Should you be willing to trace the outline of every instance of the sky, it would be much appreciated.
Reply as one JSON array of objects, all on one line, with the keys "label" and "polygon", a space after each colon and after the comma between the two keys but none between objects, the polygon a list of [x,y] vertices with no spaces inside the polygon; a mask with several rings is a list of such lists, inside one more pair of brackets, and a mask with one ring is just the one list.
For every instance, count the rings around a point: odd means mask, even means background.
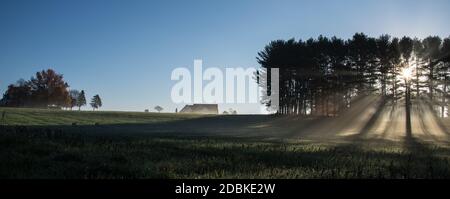
[{"label": "sky", "polygon": [[[280,39],[306,39],[322,35],[349,38],[356,32],[362,32],[375,37],[384,34],[400,37],[404,35],[421,38],[431,35],[446,37],[450,36],[450,27],[447,22],[450,17],[450,1],[444,0],[316,0],[307,1],[273,0],[191,0],[187,1],[161,0],[142,1],[104,0],[25,1],[21,0],[0,0],[0,93],[4,93],[8,85],[21,78],[28,79],[38,71],[51,68],[62,74],[72,89],[85,90],[87,99],[98,93],[103,99],[103,110],[142,111],[160,105],[168,112],[173,112],[176,108],[181,109],[184,104],[174,104],[171,99],[171,89],[177,81],[171,81],[171,73],[175,68],[182,67],[193,69],[194,59],[203,59],[203,69],[210,67],[258,67],[256,56],[270,41]],[[256,104],[219,104],[220,112],[229,108],[235,109],[240,113],[259,113],[260,107]]]}]

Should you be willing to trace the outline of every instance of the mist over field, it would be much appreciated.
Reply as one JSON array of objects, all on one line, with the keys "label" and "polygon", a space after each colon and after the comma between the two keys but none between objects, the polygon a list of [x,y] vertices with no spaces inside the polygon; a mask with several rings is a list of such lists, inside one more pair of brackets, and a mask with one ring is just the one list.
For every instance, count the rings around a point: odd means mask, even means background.
[{"label": "mist over field", "polygon": [[0,158],[6,160],[0,167],[0,177],[5,178],[142,178],[446,178],[450,177],[449,119],[437,118],[430,113],[429,107],[424,101],[412,108],[412,126],[410,134],[406,134],[404,106],[380,108],[381,99],[376,96],[369,96],[356,101],[353,107],[341,116],[328,118],[316,117],[301,117],[266,115],[227,115],[219,116],[211,115],[117,112],[75,112],[55,110],[0,108],[0,112],[6,112],[7,117],[0,128],[1,147]]},{"label": "mist over field", "polygon": [[261,179],[450,179],[450,25],[450,3],[444,0],[424,1],[395,0],[292,1],[288,0],[204,1],[137,1],[129,2],[118,0],[98,1],[0,1],[0,179]]}]

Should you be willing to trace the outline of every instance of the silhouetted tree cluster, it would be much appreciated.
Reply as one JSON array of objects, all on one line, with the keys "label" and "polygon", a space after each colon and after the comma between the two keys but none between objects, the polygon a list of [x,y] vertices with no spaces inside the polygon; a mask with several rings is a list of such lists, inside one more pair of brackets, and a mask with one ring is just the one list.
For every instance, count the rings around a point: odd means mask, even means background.
[{"label": "silhouetted tree cluster", "polygon": [[[65,108],[70,108],[71,110],[76,106],[80,110],[82,106],[86,105],[86,99],[84,91],[72,90],[68,90],[69,86],[64,80],[62,74],[57,74],[53,69],[48,69],[36,73],[35,77],[32,77],[30,80],[26,81],[22,79],[15,84],[9,85],[7,90],[0,101],[0,106],[17,107],[42,107],[46,108],[50,107]],[[97,95],[92,98],[91,105],[95,110],[102,106],[101,98]]]},{"label": "silhouetted tree cluster", "polygon": [[[370,94],[377,93],[381,95],[388,101],[395,103],[404,96],[405,86],[401,72],[406,68],[411,68],[413,72],[409,82],[411,86],[411,95],[416,98],[426,96],[435,105],[442,108],[439,112],[443,115],[449,104],[449,68],[450,38],[442,39],[436,36],[431,36],[421,40],[407,37],[399,38],[393,38],[388,35],[383,35],[377,38],[370,37],[362,33],[356,33],[351,39],[345,40],[335,37],[329,38],[320,36],[316,39],[301,40],[297,41],[293,39],[272,41],[259,53],[257,59],[261,66],[258,77],[260,79],[265,73],[270,83],[270,68],[279,68],[279,99],[280,105],[277,111],[281,114],[319,115],[332,116],[349,107],[354,99]],[[270,85],[264,85],[262,80],[257,82],[270,94]],[[262,100],[267,105],[271,104],[267,97]]]},{"label": "silhouetted tree cluster", "polygon": [[51,69],[48,70],[37,72],[36,75],[27,81],[23,80],[19,80],[16,84],[9,85],[7,90],[3,96],[2,103],[4,106],[17,107],[45,107],[54,106],[61,107],[65,106],[70,102],[70,98],[69,93],[67,89],[69,86],[63,79],[63,75],[57,73]]}]

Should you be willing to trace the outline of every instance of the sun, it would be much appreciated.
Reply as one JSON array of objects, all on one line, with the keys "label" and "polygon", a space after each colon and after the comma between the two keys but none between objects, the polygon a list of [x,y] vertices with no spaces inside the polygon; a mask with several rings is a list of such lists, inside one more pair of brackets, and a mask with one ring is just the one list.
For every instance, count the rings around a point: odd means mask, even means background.
[{"label": "sun", "polygon": [[406,67],[402,69],[402,73],[401,73],[403,78],[407,80],[409,80],[412,76],[412,67]]}]

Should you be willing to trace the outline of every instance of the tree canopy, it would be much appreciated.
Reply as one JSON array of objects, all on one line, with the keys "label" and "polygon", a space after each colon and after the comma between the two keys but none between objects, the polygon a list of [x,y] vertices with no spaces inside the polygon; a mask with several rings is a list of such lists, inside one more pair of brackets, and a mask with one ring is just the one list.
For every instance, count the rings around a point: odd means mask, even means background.
[{"label": "tree canopy", "polygon": [[[0,106],[15,107],[19,107],[58,108],[68,108],[72,109],[77,106],[80,111],[81,107],[86,105],[86,98],[84,90],[80,91],[73,89],[69,90],[69,84],[63,79],[63,75],[57,73],[51,69],[47,69],[36,73],[34,77],[27,81],[20,79],[14,84],[10,84],[7,90],[3,95],[3,97],[0,101]],[[101,98],[97,95],[93,97],[95,109],[97,109],[102,106]]]},{"label": "tree canopy", "polygon": [[[257,75],[267,74],[269,81],[271,74],[267,72],[272,68],[279,68],[279,99],[280,105],[277,112],[281,114],[319,115],[332,116],[351,106],[351,101],[361,96],[376,93],[382,95],[387,101],[395,103],[402,98],[405,91],[405,85],[402,79],[402,71],[406,68],[411,69],[412,75],[410,82],[413,97],[417,98],[426,96],[431,103],[442,108],[438,111],[443,115],[448,109],[448,102],[450,38],[442,39],[436,36],[431,36],[421,40],[407,37],[397,38],[387,35],[383,35],[377,38],[370,37],[362,33],[356,33],[351,39],[345,40],[336,37],[328,38],[320,35],[317,39],[299,40],[276,40],[269,43],[263,50],[258,53],[257,61],[262,66]],[[259,82],[260,86],[270,95],[270,85]],[[266,97],[262,101],[267,105],[271,104]]]},{"label": "tree canopy", "polygon": [[36,73],[34,77],[27,81],[23,80],[19,80],[16,84],[9,85],[7,90],[3,96],[2,103],[4,106],[21,107],[44,107],[55,106],[62,107],[70,104],[71,98],[70,98],[68,89],[69,85],[63,80],[63,75],[57,73],[51,69],[47,69]]}]

